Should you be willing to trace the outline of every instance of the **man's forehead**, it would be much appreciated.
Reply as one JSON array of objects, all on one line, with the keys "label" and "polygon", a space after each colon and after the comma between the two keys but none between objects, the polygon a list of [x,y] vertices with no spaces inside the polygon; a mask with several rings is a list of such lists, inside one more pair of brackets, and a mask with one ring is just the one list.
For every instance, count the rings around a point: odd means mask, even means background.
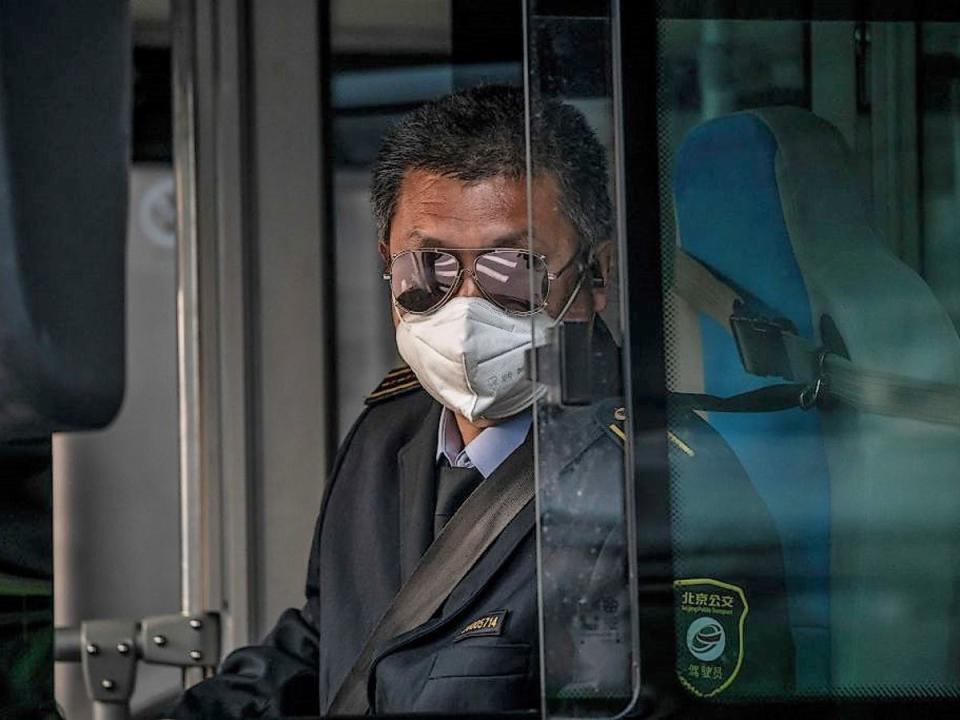
[{"label": "man's forehead", "polygon": [[473,180],[467,180],[422,170],[412,170],[407,172],[401,184],[398,196],[398,208],[418,209],[427,212],[441,212],[445,209],[466,213],[507,215],[519,213],[525,214],[526,200],[526,181],[524,177],[515,178],[504,175],[499,175]]},{"label": "man's forehead", "polygon": [[[409,247],[421,246],[476,245],[511,247],[525,247],[529,243],[526,178],[500,175],[473,181],[466,181],[421,170],[411,170],[404,178],[391,228],[391,240]],[[534,186],[534,226],[567,224],[559,210],[555,183],[550,176],[536,179]],[[558,228],[552,227],[551,234],[556,235]]]}]

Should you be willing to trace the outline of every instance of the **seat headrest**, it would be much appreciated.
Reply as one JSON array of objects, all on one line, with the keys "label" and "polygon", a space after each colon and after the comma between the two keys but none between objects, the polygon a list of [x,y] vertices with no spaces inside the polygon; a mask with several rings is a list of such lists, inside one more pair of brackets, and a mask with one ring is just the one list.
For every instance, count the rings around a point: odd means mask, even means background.
[{"label": "seat headrest", "polygon": [[0,67],[4,80],[0,93],[0,440],[46,436],[55,431],[103,426],[112,418],[122,401],[124,372],[124,248],[127,217],[127,179],[130,141],[131,36],[126,0],[33,0],[0,3]]}]

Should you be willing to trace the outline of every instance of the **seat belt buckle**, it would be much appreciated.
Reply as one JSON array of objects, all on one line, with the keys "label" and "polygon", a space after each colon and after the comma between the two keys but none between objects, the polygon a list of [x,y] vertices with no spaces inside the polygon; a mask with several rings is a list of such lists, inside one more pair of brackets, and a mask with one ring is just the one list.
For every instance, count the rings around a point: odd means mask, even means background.
[{"label": "seat belt buckle", "polygon": [[791,380],[795,373],[791,361],[787,338],[796,334],[795,328],[788,320],[733,314],[729,320],[732,333],[742,365],[747,373],[763,377],[776,376]]}]

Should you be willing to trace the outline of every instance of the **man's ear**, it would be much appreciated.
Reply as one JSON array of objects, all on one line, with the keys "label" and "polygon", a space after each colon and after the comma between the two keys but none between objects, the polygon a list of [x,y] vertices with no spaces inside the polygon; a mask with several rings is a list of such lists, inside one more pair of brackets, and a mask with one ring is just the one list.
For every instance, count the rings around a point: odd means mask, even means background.
[{"label": "man's ear", "polygon": [[614,244],[608,240],[604,240],[595,247],[593,253],[593,261],[590,269],[592,280],[593,308],[595,312],[601,312],[606,308],[608,300],[608,290],[610,283],[613,260]]}]

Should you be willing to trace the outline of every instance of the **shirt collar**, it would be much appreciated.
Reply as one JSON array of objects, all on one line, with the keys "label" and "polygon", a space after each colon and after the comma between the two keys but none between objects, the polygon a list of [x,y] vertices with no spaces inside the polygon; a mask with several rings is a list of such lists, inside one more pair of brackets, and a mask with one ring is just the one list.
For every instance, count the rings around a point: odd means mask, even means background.
[{"label": "shirt collar", "polygon": [[523,444],[532,423],[532,413],[528,410],[482,430],[476,438],[464,447],[461,436],[452,412],[447,408],[443,408],[439,424],[436,459],[446,458],[451,467],[475,467],[486,478],[490,476],[504,460]]}]

